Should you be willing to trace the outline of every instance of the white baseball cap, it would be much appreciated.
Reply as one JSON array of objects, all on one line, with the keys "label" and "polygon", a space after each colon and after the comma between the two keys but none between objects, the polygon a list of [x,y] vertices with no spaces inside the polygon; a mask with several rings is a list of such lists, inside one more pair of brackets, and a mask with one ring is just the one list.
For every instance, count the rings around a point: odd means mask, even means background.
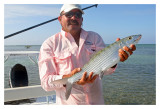
[{"label": "white baseball cap", "polygon": [[82,10],[80,5],[78,4],[64,4],[61,9],[60,12],[60,13],[63,12],[61,11],[68,12],[74,9],[79,9],[82,13],[83,14],[84,14],[83,10]]}]

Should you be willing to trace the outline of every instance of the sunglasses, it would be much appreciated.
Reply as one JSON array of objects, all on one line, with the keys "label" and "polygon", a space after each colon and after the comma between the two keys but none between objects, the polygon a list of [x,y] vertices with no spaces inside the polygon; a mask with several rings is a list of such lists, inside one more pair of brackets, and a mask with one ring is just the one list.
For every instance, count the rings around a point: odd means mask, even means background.
[{"label": "sunglasses", "polygon": [[80,12],[75,12],[69,11],[71,12],[68,12],[61,14],[61,16],[64,15],[68,18],[70,18],[74,16],[77,18],[81,18],[82,17],[82,13]]}]

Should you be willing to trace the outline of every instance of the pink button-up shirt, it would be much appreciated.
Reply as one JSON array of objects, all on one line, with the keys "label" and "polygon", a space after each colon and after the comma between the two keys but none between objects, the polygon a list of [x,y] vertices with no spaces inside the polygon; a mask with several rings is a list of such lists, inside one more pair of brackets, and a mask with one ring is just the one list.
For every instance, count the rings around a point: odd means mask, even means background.
[{"label": "pink button-up shirt", "polygon": [[[104,104],[104,100],[102,90],[102,83],[100,78],[98,76],[96,79],[93,83],[88,83],[84,85],[79,85],[75,83],[73,85],[70,97],[67,101],[64,99],[66,90],[63,84],[52,84],[52,81],[60,79],[62,79],[62,76],[68,74],[74,69],[80,67],[82,68],[84,64],[86,64],[90,59],[92,54],[100,50],[105,47],[105,45],[102,39],[97,33],[89,31],[86,31],[82,29],[81,31],[79,43],[79,48],[77,45],[74,39],[71,35],[71,34],[61,30],[61,32],[54,35],[45,40],[41,47],[40,51],[39,60],[39,71],[41,83],[42,88],[47,91],[51,91],[55,90],[56,92],[56,103],[59,104]],[[115,68],[111,68],[106,71],[105,70],[105,75],[114,73]]]}]

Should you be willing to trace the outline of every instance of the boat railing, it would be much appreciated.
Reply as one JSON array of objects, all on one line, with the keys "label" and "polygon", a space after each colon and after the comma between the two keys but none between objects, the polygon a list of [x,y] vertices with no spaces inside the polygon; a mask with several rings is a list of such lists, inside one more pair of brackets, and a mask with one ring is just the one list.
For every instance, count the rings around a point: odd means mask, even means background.
[{"label": "boat railing", "polygon": [[4,89],[4,102],[12,101],[17,100],[25,99],[36,98],[40,97],[51,96],[56,94],[55,91],[48,91],[48,92],[43,89],[42,89],[41,85],[36,85],[34,86],[19,87],[17,88],[8,88]]},{"label": "boat railing", "polygon": [[[19,55],[24,56],[22,55],[27,56],[28,56],[28,57],[31,61],[37,65],[38,65],[37,60],[38,62],[38,57],[37,56],[39,55],[39,51],[5,51],[4,56],[5,56],[4,59],[4,63],[8,60],[10,56],[15,56]],[[32,58],[30,57],[32,56],[36,56],[37,61],[36,61]]]}]

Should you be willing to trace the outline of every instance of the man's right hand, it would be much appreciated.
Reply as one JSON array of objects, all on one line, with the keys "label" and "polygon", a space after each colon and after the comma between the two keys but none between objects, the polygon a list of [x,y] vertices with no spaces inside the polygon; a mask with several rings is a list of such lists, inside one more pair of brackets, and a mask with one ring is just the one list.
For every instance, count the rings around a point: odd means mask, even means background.
[{"label": "man's right hand", "polygon": [[62,79],[63,78],[68,78],[81,71],[81,68],[75,68],[75,69],[71,71],[71,73],[67,75],[63,75]]},{"label": "man's right hand", "polygon": [[[84,72],[83,76],[82,77],[78,82],[77,80],[77,84],[82,85],[86,84],[87,83],[93,83],[94,81],[98,76],[99,75],[94,75],[93,77],[93,72],[90,73],[88,77],[87,76],[87,72]],[[71,71],[71,73],[67,75],[63,75],[62,79],[63,78],[68,78],[72,76],[81,71],[81,68],[75,68],[75,69]]]},{"label": "man's right hand", "polygon": [[93,83],[94,81],[98,76],[99,75],[94,75],[93,77],[93,72],[90,73],[88,77],[87,76],[87,72],[84,72],[83,76],[82,77],[78,82],[77,80],[77,84],[81,85],[85,85],[87,83]]}]

